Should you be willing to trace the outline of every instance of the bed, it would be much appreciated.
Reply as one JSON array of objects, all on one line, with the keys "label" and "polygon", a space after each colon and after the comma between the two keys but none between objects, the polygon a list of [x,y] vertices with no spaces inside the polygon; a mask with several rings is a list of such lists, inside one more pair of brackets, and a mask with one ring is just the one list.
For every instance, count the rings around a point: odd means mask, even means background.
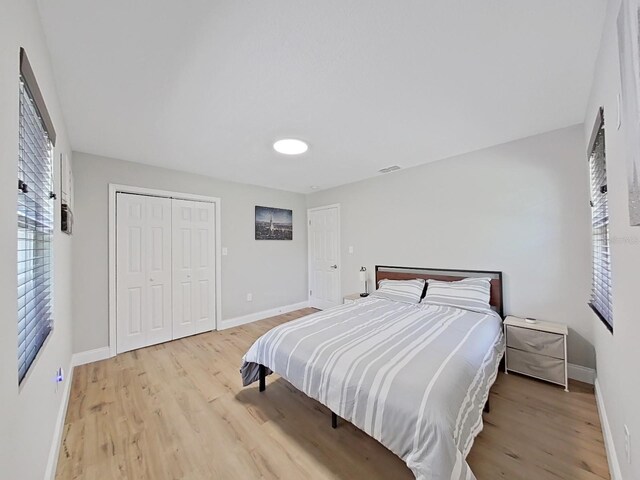
[{"label": "bed", "polygon": [[338,417],[347,420],[373,437],[405,461],[418,480],[466,480],[475,478],[465,460],[475,438],[482,428],[482,411],[488,407],[489,390],[495,379],[505,346],[502,330],[503,302],[501,272],[487,271],[429,269],[406,267],[376,266],[376,286],[382,280],[424,279],[427,283],[437,281],[454,282],[464,278],[490,278],[490,310],[478,311],[422,302],[412,304],[371,296],[350,304],[335,307],[275,327],[258,339],[244,356],[241,374],[245,387],[258,380],[261,392],[265,389],[267,375],[275,372],[307,395],[328,407],[333,413],[334,429]]}]

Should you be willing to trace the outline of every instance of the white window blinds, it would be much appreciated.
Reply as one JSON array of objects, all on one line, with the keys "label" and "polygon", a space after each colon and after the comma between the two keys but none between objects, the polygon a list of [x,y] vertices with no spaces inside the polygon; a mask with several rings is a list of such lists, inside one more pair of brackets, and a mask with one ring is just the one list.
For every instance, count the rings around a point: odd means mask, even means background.
[{"label": "white window blinds", "polygon": [[609,220],[607,196],[607,184],[605,138],[604,117],[601,108],[594,128],[590,145],[590,156],[589,160],[591,183],[592,235],[593,266],[592,277],[592,290],[590,302],[590,306],[610,330],[613,330],[612,309],[611,278],[609,241]]},{"label": "white window blinds", "polygon": [[21,382],[52,329],[52,247],[54,218],[52,191],[52,143],[32,93],[23,76],[21,76],[19,98],[19,141],[17,217],[18,225],[17,253],[18,337],[18,375]]}]

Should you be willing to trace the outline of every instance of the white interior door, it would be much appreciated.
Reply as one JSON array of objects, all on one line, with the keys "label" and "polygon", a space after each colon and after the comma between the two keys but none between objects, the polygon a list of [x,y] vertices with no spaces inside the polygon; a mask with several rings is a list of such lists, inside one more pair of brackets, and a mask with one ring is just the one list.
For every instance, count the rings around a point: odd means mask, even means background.
[{"label": "white interior door", "polygon": [[215,233],[215,211],[214,204],[194,201],[172,200],[173,233],[172,245],[173,269],[173,339],[213,330],[215,326],[215,257],[214,253]]},{"label": "white interior door", "polygon": [[308,210],[309,246],[309,261],[310,305],[316,308],[325,309],[342,303],[340,296],[340,260],[339,251],[340,239],[339,224],[340,220],[338,205]]},{"label": "white interior door", "polygon": [[172,339],[171,306],[171,199],[119,193],[116,198],[117,226],[116,238],[117,312],[117,352],[119,353],[167,341]]}]

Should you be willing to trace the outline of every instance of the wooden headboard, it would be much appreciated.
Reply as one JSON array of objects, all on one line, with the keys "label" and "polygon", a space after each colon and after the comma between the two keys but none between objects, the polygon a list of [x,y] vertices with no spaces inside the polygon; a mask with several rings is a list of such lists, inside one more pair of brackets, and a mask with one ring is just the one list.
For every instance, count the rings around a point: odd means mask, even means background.
[{"label": "wooden headboard", "polygon": [[455,281],[471,277],[487,277],[491,279],[490,304],[500,316],[504,318],[503,303],[502,272],[498,271],[489,271],[467,270],[436,269],[413,267],[408,267],[386,266],[376,265],[375,269],[376,285],[376,289],[379,281],[384,279],[397,280],[403,280],[421,278],[426,280]]}]

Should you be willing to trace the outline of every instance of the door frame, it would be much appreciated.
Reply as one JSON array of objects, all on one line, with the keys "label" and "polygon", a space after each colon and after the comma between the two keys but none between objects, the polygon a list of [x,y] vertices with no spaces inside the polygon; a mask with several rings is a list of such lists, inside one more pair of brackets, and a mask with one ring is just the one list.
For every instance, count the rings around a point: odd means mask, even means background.
[{"label": "door frame", "polygon": [[338,238],[337,241],[338,247],[337,251],[338,259],[337,259],[339,267],[338,272],[338,288],[339,294],[342,298],[342,276],[341,247],[341,207],[340,203],[336,203],[307,209],[307,227],[308,249],[307,247],[308,255],[308,290],[307,288],[308,296],[308,302],[311,302],[311,277],[312,279],[311,257],[310,214],[313,212],[333,208],[337,208],[337,234]]},{"label": "door frame", "polygon": [[215,313],[214,330],[217,330],[222,313],[221,294],[221,254],[222,250],[221,243],[221,198],[215,197],[126,185],[110,183],[108,197],[108,269],[109,273],[108,286],[108,312],[109,334],[108,348],[110,358],[117,355],[117,315],[116,294],[117,290],[116,239],[117,229],[116,214],[116,199],[118,193],[135,194],[174,199],[197,201],[215,204],[215,243],[214,248],[216,265],[215,266]]}]

